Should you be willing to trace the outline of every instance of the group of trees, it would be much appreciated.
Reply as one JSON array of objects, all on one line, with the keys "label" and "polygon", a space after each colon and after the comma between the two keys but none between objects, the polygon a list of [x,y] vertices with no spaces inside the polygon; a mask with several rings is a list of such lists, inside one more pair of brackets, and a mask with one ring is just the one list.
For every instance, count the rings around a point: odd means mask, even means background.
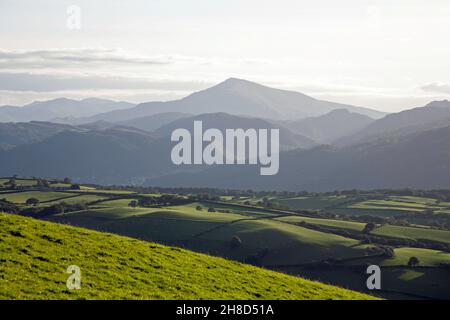
[{"label": "group of trees", "polygon": [[140,196],[135,200],[131,200],[128,205],[133,208],[138,207],[150,207],[159,206],[180,205],[190,203],[191,201],[190,199],[176,195],[167,195],[165,194],[160,196]]}]

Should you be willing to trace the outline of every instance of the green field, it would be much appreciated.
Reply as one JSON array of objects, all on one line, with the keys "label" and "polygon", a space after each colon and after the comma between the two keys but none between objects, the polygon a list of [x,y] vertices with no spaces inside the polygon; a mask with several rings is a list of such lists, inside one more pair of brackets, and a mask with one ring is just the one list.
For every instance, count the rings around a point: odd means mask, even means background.
[{"label": "green field", "polygon": [[389,225],[385,225],[377,228],[371,233],[378,235],[410,239],[417,240],[424,239],[446,243],[450,243],[450,231],[444,230],[436,230],[424,228],[418,228],[408,227]]},{"label": "green field", "polygon": [[410,212],[422,212],[426,210],[433,210],[437,213],[450,213],[450,202],[443,202],[433,198],[410,196],[388,196],[383,199],[377,199],[360,201],[357,197],[347,196],[313,196],[311,197],[281,198],[274,200],[281,205],[287,206],[293,209],[318,210],[324,210],[338,214],[355,215],[371,215],[389,217],[399,215]]},{"label": "green field", "polygon": [[[228,213],[200,211],[196,210],[196,205],[201,205],[205,208],[213,205],[204,203],[193,203],[188,205],[172,206],[161,208],[140,208],[120,207],[119,204],[127,204],[129,199],[101,202],[101,208],[56,215],[51,220],[106,231],[152,241],[165,242],[182,242],[186,248],[243,261],[251,255],[267,249],[269,253],[261,260],[261,264],[291,264],[306,263],[325,259],[331,257],[351,257],[363,255],[366,249],[356,246],[360,243],[355,240],[331,234],[316,231],[274,220],[266,212],[265,219],[261,218],[261,213],[250,208],[241,207],[236,212],[234,206],[230,206]],[[242,247],[230,249],[230,242],[233,236],[238,236],[242,241]],[[220,207],[225,208],[225,204]]]},{"label": "green field", "polygon": [[416,257],[420,260],[419,265],[422,266],[435,266],[444,263],[450,264],[450,254],[445,252],[427,249],[402,247],[395,249],[395,257],[391,259],[387,259],[383,261],[383,265],[389,266],[396,265],[407,265],[408,261],[410,257]]},{"label": "green field", "polygon": [[287,216],[285,217],[277,218],[276,220],[292,223],[299,223],[303,221],[308,223],[337,228],[339,228],[356,231],[361,231],[365,228],[365,223],[339,220],[329,219],[314,218],[298,216]]},{"label": "green field", "polygon": [[68,197],[72,196],[76,196],[76,194],[63,192],[41,191],[29,191],[25,192],[18,192],[14,193],[2,194],[0,198],[4,198],[8,201],[21,204],[25,203],[27,199],[32,198],[37,198],[41,202],[45,202]]},{"label": "green field", "polygon": [[292,208],[299,209],[323,209],[329,207],[334,207],[347,202],[349,199],[345,196],[322,196],[318,197],[300,197],[281,199],[276,199],[280,204],[288,206]]},{"label": "green field", "polygon": [[[148,197],[159,198],[162,194],[148,192],[140,193],[130,191],[88,187],[81,185],[82,190],[43,190],[38,187],[23,188],[19,191],[3,189],[0,197],[16,203],[21,208],[35,212],[57,203],[67,203],[67,210],[40,216],[46,220],[142,240],[180,247],[197,252],[285,272],[365,292],[365,273],[360,269],[369,264],[376,264],[385,268],[388,290],[379,294],[387,298],[447,297],[446,290],[450,288],[440,280],[446,272],[445,265],[450,263],[446,245],[450,245],[450,231],[442,227],[447,215],[440,215],[434,220],[434,213],[422,213],[425,209],[444,210],[449,203],[431,198],[407,196],[386,196],[382,199],[366,200],[346,195],[285,198],[272,196],[250,197],[223,196],[215,198],[221,201],[190,201],[186,194],[176,195],[175,199],[182,199],[187,204],[177,205],[162,204],[145,207],[129,207],[130,201]],[[375,229],[368,233],[362,233],[367,224],[368,214],[385,219],[375,223]],[[34,208],[24,205],[25,200],[31,197],[37,198],[42,202]],[[392,246],[395,255],[389,258],[381,254],[383,246]],[[406,219],[415,211],[410,208],[419,210],[410,224],[400,219],[398,224],[394,217],[401,214],[401,219]],[[412,255],[420,260],[419,266],[412,270],[407,264]],[[295,212],[286,208],[286,201],[293,201],[300,211]],[[320,267],[331,263],[332,267],[324,270]],[[264,206],[263,199],[271,202],[270,206]],[[438,220],[440,225],[426,224]],[[282,207],[276,207],[278,202],[285,202]],[[69,204],[85,204],[71,208]],[[248,200],[255,205],[245,205]],[[416,220],[424,216],[424,220]]]},{"label": "green field", "polygon": [[[0,292],[0,299],[366,299],[371,297],[363,294],[266,270],[184,250],[141,241],[124,237],[40,221],[29,218],[0,213],[0,270],[2,281]],[[78,265],[81,269],[81,289],[69,291],[66,287],[67,275],[66,270],[69,265]]]},{"label": "green field", "polygon": [[[37,180],[33,179],[22,179],[16,178],[15,181],[17,186],[34,186],[37,184]],[[10,181],[10,178],[0,178],[0,187],[9,181]]]}]

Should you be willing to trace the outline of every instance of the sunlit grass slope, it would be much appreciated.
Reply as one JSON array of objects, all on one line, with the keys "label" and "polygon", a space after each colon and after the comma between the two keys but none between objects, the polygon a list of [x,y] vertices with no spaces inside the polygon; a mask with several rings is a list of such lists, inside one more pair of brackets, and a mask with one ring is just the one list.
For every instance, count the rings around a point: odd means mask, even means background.
[{"label": "sunlit grass slope", "polygon": [[[0,298],[5,299],[367,299],[372,297],[363,294],[254,267],[173,247],[165,246],[120,236],[37,220],[15,215],[0,213]],[[69,275],[65,271],[69,265],[78,265],[81,269],[81,289],[70,291],[66,288],[66,281]]]}]

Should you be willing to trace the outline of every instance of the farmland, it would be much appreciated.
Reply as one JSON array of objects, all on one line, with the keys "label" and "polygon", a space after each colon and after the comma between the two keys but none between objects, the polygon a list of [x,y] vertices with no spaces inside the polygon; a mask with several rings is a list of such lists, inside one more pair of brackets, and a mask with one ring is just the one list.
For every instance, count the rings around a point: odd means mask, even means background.
[{"label": "farmland", "polygon": [[[225,258],[365,292],[370,293],[365,287],[365,271],[363,267],[369,264],[381,265],[386,278],[383,290],[376,294],[388,298],[418,298],[423,297],[448,298],[448,282],[442,281],[443,276],[448,278],[450,230],[418,222],[416,215],[430,215],[422,211],[432,208],[441,219],[445,219],[445,209],[448,203],[427,197],[388,195],[383,199],[371,200],[345,195],[314,195],[289,198],[275,194],[270,196],[220,196],[216,198],[206,197],[190,193],[180,194],[151,190],[117,189],[82,185],[75,190],[60,184],[52,183],[45,189],[25,185],[17,191],[5,186],[0,197],[17,207],[19,214],[35,216],[41,219],[115,234],[141,240],[175,246],[210,255]],[[27,205],[26,200],[30,197],[38,199],[39,204]],[[417,257],[419,266],[409,266],[410,257]],[[396,220],[394,212],[402,212],[402,220]],[[374,227],[366,232],[367,224],[372,221]],[[405,212],[413,215],[409,224]],[[342,214],[340,210],[349,210],[351,214]],[[369,215],[368,211],[382,214]],[[402,206],[409,210],[396,210]],[[420,212],[408,209],[421,208]]]}]

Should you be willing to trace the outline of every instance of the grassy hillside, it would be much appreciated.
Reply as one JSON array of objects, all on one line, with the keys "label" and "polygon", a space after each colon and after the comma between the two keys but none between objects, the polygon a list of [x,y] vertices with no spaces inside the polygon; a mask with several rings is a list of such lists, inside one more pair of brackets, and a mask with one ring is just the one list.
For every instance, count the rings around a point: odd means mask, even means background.
[{"label": "grassy hillside", "polygon": [[[0,275],[1,279],[0,298],[5,299],[331,299],[367,299],[372,297],[351,291],[218,258],[120,236],[52,223],[9,214],[0,213]],[[68,291],[65,284],[68,276],[65,272],[69,265],[78,265],[82,270],[82,285],[81,290]]]}]

